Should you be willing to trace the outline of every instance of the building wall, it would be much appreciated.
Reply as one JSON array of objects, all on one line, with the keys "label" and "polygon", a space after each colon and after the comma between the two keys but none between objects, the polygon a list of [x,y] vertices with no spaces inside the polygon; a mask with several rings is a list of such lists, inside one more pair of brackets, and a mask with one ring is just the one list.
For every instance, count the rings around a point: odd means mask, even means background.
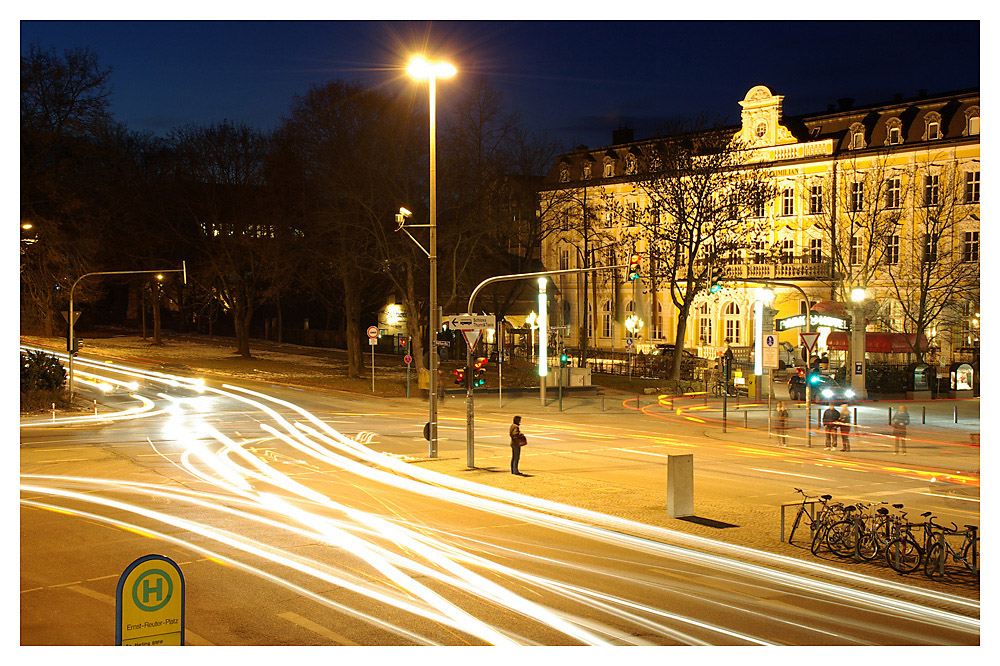
[{"label": "building wall", "polygon": [[[750,249],[726,267],[727,287],[717,294],[699,293],[688,323],[685,346],[711,358],[725,349],[728,331],[734,345],[752,345],[754,284],[740,281],[741,276],[791,280],[808,294],[810,301],[848,301],[850,288],[863,282],[879,315],[868,329],[885,329],[893,319],[890,284],[882,264],[860,272],[852,268],[837,280],[830,279],[831,218],[841,241],[851,236],[851,183],[868,182],[868,195],[885,204],[887,193],[872,190],[883,187],[891,177],[900,177],[900,206],[886,212],[891,217],[898,214],[899,261],[913,260],[913,249],[923,244],[917,226],[927,209],[923,204],[925,176],[937,175],[939,196],[957,196],[955,213],[964,218],[952,242],[962,245],[965,232],[979,232],[979,203],[964,202],[967,173],[979,174],[979,92],[975,90],[859,108],[850,107],[786,119],[781,116],[782,97],[758,85],[742,99],[742,123],[732,129],[769,168],[779,194],[764,210],[769,232],[755,240],[770,248],[790,240],[789,255],[775,262],[760,259]],[[588,202],[588,215],[600,221],[586,243],[587,249],[621,239],[627,230],[619,217],[606,222],[601,200],[642,208],[648,203],[639,185],[654,159],[655,139],[594,149],[582,149],[559,156],[540,195],[563,203],[552,207],[556,232],[545,238],[541,259],[549,269],[581,267],[584,242],[579,232],[565,229],[566,216],[579,223],[583,200]],[[637,337],[639,350],[661,342],[673,342],[678,313],[663,285],[653,294],[650,279],[615,284],[603,277],[598,279],[595,305],[592,280],[588,278],[592,328],[590,348],[624,350],[627,336]],[[552,321],[571,324],[566,344],[578,346],[583,318],[583,276],[558,276]],[[974,322],[948,322],[933,330],[942,361],[949,361],[954,349],[978,334],[978,319]],[[798,290],[777,286],[775,303],[779,318],[799,314],[804,305]],[[645,323],[638,337],[623,325],[629,314],[635,314]],[[822,186],[822,213],[812,214],[816,199],[811,187]],[[798,346],[798,329],[779,333],[780,340]],[[967,308],[978,313],[978,294]],[[855,218],[855,237],[864,236]]]}]

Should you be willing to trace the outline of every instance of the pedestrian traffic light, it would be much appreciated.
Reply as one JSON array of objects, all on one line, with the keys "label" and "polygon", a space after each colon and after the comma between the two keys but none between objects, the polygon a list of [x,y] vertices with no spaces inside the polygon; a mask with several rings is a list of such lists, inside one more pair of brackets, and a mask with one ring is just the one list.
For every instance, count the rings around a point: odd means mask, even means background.
[{"label": "pedestrian traffic light", "polygon": [[465,368],[459,368],[453,371],[455,384],[460,386],[465,384]]},{"label": "pedestrian traffic light", "polygon": [[478,387],[484,385],[485,381],[485,377],[486,367],[488,363],[488,359],[484,357],[478,359],[474,364],[473,387]]},{"label": "pedestrian traffic light", "polygon": [[639,276],[639,272],[641,261],[641,254],[633,253],[630,258],[629,263],[628,280],[636,280]]},{"label": "pedestrian traffic light", "polygon": [[563,351],[560,356],[560,366],[566,366],[569,364],[570,358],[567,352]]},{"label": "pedestrian traffic light", "polygon": [[712,294],[718,293],[722,288],[722,281],[724,272],[722,267],[712,267],[709,280],[708,292]]}]

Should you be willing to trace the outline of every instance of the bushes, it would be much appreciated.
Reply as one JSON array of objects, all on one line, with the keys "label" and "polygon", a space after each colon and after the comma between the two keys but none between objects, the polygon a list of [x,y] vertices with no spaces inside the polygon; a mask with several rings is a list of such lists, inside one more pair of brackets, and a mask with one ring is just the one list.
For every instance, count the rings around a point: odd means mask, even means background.
[{"label": "bushes", "polygon": [[62,389],[66,381],[66,371],[55,356],[35,351],[20,354],[21,365],[20,374],[20,392],[24,394],[34,391],[57,391]]}]

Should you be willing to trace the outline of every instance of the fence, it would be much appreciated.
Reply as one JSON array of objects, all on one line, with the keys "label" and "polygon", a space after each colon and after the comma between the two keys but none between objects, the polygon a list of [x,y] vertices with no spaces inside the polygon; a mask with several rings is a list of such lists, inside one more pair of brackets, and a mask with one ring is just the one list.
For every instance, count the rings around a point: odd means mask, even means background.
[{"label": "fence", "polygon": [[[646,354],[604,350],[588,350],[586,364],[595,373],[632,376],[638,378],[669,379],[672,357],[671,353],[650,355]],[[703,380],[705,371],[710,365],[710,360],[684,353],[681,365],[680,380]],[[566,349],[573,358],[582,358],[582,352],[578,349]]]}]

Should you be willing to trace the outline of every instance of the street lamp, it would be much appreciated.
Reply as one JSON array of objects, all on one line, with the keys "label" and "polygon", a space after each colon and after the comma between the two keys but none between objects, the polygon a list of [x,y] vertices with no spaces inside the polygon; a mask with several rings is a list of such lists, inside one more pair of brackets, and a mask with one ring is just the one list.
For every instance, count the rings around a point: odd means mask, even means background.
[{"label": "street lamp", "polygon": [[851,365],[848,369],[851,375],[851,388],[856,396],[860,399],[866,398],[865,379],[866,368],[865,355],[866,342],[864,308],[864,302],[867,297],[866,289],[857,287],[851,290],[851,299],[853,303],[852,316],[851,353],[850,352]]},{"label": "street lamp", "polygon": [[453,65],[444,61],[430,62],[422,56],[413,56],[407,67],[408,75],[415,80],[427,80],[429,85],[429,205],[430,239],[429,259],[430,263],[430,289],[429,344],[430,348],[429,389],[429,457],[437,458],[437,361],[435,340],[438,328],[437,313],[437,267],[436,244],[436,78],[451,78],[458,72]]}]

